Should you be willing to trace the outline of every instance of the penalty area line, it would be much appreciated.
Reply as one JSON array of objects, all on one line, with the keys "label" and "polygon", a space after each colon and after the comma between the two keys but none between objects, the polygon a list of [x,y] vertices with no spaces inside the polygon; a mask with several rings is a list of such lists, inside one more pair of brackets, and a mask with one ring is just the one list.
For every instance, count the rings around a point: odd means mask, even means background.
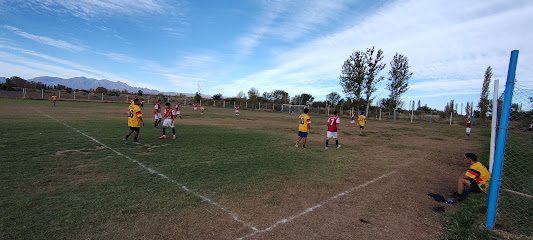
[{"label": "penalty area line", "polygon": [[233,220],[240,223],[256,232],[259,230],[252,225],[246,222],[239,218],[239,216],[211,199],[196,192],[190,189],[184,185],[173,179],[172,179],[164,174],[157,171],[145,165],[137,160],[125,155],[101,142],[93,137],[88,135],[81,131],[63,122],[50,116],[46,113],[40,112],[40,113],[49,118],[67,127],[72,129],[100,145],[110,150],[116,154],[125,158],[135,163],[145,170],[152,174],[154,174],[179,186],[180,188],[205,202],[206,202],[216,207],[231,216]]},{"label": "penalty area line", "polygon": [[332,197],[323,201],[316,205],[312,207],[306,209],[302,212],[298,214],[280,220],[265,229],[259,230],[254,231],[254,232],[239,238],[238,239],[240,240],[251,237],[257,234],[268,232],[281,225],[292,222],[292,221],[313,211],[321,207],[325,204],[333,200],[344,196],[354,191],[376,182],[396,172],[396,170],[392,170],[394,171],[389,172],[371,180],[357,186],[351,188]]}]

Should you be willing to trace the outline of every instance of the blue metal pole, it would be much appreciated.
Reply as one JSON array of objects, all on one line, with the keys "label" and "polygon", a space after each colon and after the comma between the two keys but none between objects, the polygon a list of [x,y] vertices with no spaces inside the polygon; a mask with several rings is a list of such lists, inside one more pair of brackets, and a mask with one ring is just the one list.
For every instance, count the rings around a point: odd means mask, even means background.
[{"label": "blue metal pole", "polygon": [[432,123],[432,117],[433,111],[431,111],[430,119],[430,123]]},{"label": "blue metal pole", "polygon": [[473,110],[472,115],[471,122],[471,126],[475,125],[474,124],[474,115],[475,115]]},{"label": "blue metal pole", "polygon": [[498,136],[494,161],[493,170],[491,177],[488,195],[488,206],[486,224],[486,229],[493,230],[496,214],[500,183],[501,183],[501,174],[503,166],[503,160],[508,127],[512,100],[518,55],[519,51],[514,49],[511,54],[507,78],[503,105],[498,133]]},{"label": "blue metal pole", "polygon": [[394,120],[396,120],[396,113],[397,113],[396,109],[394,109]]}]

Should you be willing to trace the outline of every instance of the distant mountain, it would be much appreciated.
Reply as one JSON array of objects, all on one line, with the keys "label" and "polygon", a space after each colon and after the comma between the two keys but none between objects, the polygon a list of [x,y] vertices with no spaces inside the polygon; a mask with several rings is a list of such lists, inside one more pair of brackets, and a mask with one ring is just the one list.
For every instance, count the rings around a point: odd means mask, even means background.
[{"label": "distant mountain", "polygon": [[75,89],[83,89],[87,90],[93,88],[91,89],[95,89],[98,87],[103,87],[109,90],[117,89],[121,91],[126,90],[129,92],[138,92],[140,89],[143,93],[152,94],[158,94],[159,91],[146,88],[133,87],[125,83],[119,81],[115,82],[107,80],[99,80],[90,78],[82,77],[78,77],[66,79],[56,77],[42,76],[31,79],[27,81],[40,82],[47,85],[55,85],[59,84]]}]

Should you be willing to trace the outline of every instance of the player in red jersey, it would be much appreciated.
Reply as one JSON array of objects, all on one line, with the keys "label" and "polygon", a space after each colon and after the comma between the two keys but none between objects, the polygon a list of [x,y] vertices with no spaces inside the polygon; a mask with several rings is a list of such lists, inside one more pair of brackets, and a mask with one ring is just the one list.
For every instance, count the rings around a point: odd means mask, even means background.
[{"label": "player in red jersey", "polygon": [[235,106],[235,115],[239,115],[239,106]]},{"label": "player in red jersey", "polygon": [[195,102],[193,105],[193,110],[197,110],[197,106],[198,106]]},{"label": "player in red jersey", "polygon": [[177,117],[178,115],[180,119],[182,119],[180,111],[181,105],[179,101],[178,101],[176,105],[175,106],[175,114]]},{"label": "player in red jersey", "polygon": [[465,121],[466,121],[466,132],[468,136],[470,136],[471,130],[471,122],[470,117],[467,117]]},{"label": "player in red jersey", "polygon": [[345,125],[348,126],[351,124],[353,124],[354,129],[356,126],[355,116],[353,112],[351,114],[351,118],[349,124]]},{"label": "player in red jersey", "polygon": [[336,142],[336,148],[340,148],[341,146],[338,141],[338,132],[340,123],[340,119],[337,115],[337,111],[334,111],[332,117],[331,115],[327,121],[328,128],[327,131],[326,147],[324,148],[328,149],[329,140],[330,138],[334,138]]},{"label": "player in red jersey", "polygon": [[164,114],[164,120],[162,125],[163,127],[163,134],[160,138],[160,139],[164,139],[166,138],[165,129],[166,131],[165,127],[171,127],[172,129],[173,135],[173,139],[176,139],[175,132],[174,124],[175,110],[170,107],[170,103],[167,102],[165,105],[166,106]]},{"label": "player in red jersey", "polygon": [[160,123],[162,118],[161,113],[161,104],[162,100],[160,98],[157,103],[154,106],[154,119],[155,117],[154,124],[154,128],[156,129],[158,128],[158,124]]}]

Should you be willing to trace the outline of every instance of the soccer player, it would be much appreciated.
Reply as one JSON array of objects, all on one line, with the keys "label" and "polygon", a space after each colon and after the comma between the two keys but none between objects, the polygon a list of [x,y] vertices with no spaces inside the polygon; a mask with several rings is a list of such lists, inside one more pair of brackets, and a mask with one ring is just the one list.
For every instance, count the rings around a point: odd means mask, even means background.
[{"label": "soccer player", "polygon": [[134,135],[134,140],[133,144],[141,144],[138,142],[138,138],[140,130],[140,123],[144,126],[144,122],[143,122],[141,110],[139,106],[139,101],[138,99],[134,99],[133,104],[131,104],[128,108],[128,125],[130,129],[123,140],[123,141],[126,145],[128,143],[127,139],[132,133],[136,133]]},{"label": "soccer player", "polygon": [[199,109],[201,110],[201,114],[203,114],[205,109],[206,108],[202,107]]},{"label": "soccer player", "polygon": [[239,115],[239,106],[235,106],[235,115]]},{"label": "soccer player", "polygon": [[330,138],[334,138],[336,143],[336,148],[340,148],[341,146],[338,141],[338,132],[340,123],[340,119],[337,115],[337,111],[336,110],[332,113],[334,114],[328,118],[327,122],[328,126],[327,133],[326,145],[325,149],[328,149],[329,140]]},{"label": "soccer player", "polygon": [[140,101],[140,105],[141,109],[144,109],[144,101],[142,98]]},{"label": "soccer player", "polygon": [[295,147],[297,148],[299,147],[299,143],[303,138],[303,148],[306,148],[305,143],[306,145],[306,140],[308,136],[310,129],[311,120],[308,114],[309,110],[308,108],[305,108],[303,114],[299,115],[299,125],[298,138],[296,142]]},{"label": "soccer player", "polygon": [[164,114],[164,120],[162,125],[163,127],[163,135],[159,138],[162,139],[166,139],[166,134],[165,132],[166,128],[164,127],[171,127],[172,129],[173,135],[173,139],[176,139],[174,124],[175,112],[173,111],[175,110],[170,107],[170,103],[166,102],[165,105],[166,106]]},{"label": "soccer player", "polygon": [[154,119],[155,117],[154,124],[154,129],[156,129],[158,128],[158,124],[160,123],[162,118],[161,111],[161,104],[162,100],[160,99],[157,100],[159,101],[155,104],[154,109]]},{"label": "soccer player", "polygon": [[477,193],[485,192],[486,193],[488,192],[489,184],[491,176],[489,172],[484,165],[477,161],[477,156],[473,153],[466,153],[465,155],[464,162],[468,164],[469,168],[465,174],[458,179],[457,191],[453,194],[455,198],[459,201],[463,200],[465,196],[466,189],[469,189],[468,192]]},{"label": "soccer player", "polygon": [[360,134],[363,134],[363,130],[365,126],[367,120],[365,114],[364,116],[364,112],[361,112],[361,113],[358,118],[358,123],[360,127]]},{"label": "soccer player", "polygon": [[53,101],[54,107],[56,104],[57,98],[54,93],[51,98],[51,100]]},{"label": "soccer player", "polygon": [[351,124],[353,124],[353,127],[356,128],[355,114],[352,112],[351,114],[351,118],[349,124],[345,125],[348,126]]},{"label": "soccer player", "polygon": [[470,136],[471,130],[471,122],[470,117],[467,117],[465,121],[466,121],[466,130],[467,136]]},{"label": "soccer player", "polygon": [[193,110],[197,110],[197,104],[195,102],[193,105]]},{"label": "soccer player", "polygon": [[178,115],[180,119],[182,119],[180,111],[181,105],[179,101],[178,101],[176,105],[175,106],[175,111],[177,117]]}]

